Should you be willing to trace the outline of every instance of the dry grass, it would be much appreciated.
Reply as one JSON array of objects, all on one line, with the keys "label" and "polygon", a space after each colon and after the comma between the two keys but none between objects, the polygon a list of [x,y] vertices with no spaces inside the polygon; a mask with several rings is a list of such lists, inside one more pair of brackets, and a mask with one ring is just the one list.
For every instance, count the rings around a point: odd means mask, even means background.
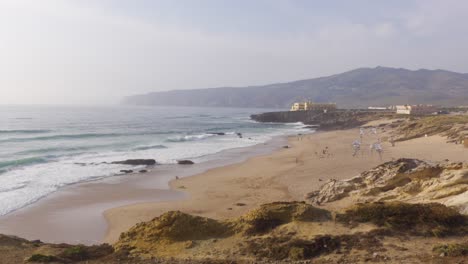
[{"label": "dry grass", "polygon": [[395,141],[403,141],[421,137],[428,135],[428,136],[440,134],[448,137],[449,140],[456,142],[461,142],[468,133],[468,115],[443,115],[439,116],[431,116],[419,118],[410,118],[408,121],[400,123],[396,131],[398,137]]},{"label": "dry grass", "polygon": [[442,236],[451,235],[464,235],[468,233],[468,220],[466,216],[462,215],[455,210],[444,205],[436,203],[420,204],[410,204],[399,202],[391,202],[389,203],[376,203],[360,204],[346,211],[345,214],[338,215],[337,218],[340,222],[348,223],[359,222],[370,222],[382,227],[385,227],[395,231],[400,231],[416,235]]}]

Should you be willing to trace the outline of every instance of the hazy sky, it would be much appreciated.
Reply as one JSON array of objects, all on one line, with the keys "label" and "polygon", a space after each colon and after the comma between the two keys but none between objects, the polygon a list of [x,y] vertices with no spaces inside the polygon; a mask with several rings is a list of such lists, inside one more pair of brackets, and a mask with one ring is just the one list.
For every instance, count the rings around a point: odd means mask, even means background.
[{"label": "hazy sky", "polygon": [[352,0],[332,1],[296,0],[189,0],[185,1],[171,0],[164,1],[148,0],[0,0],[0,104],[25,104],[29,103],[80,104],[116,103],[125,95],[163,90],[263,84],[309,78],[337,73],[359,67],[374,67],[378,65],[415,69],[422,68],[440,68],[468,73],[468,27],[466,21],[468,1],[462,0]]}]

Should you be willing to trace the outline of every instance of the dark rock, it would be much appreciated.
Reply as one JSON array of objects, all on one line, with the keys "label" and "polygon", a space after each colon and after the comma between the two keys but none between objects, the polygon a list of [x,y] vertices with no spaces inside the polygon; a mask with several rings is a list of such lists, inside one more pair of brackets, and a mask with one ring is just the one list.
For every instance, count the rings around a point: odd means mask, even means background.
[{"label": "dark rock", "polygon": [[222,136],[226,134],[223,132],[211,132],[206,134],[215,135]]},{"label": "dark rock", "polygon": [[246,204],[244,203],[237,203],[234,205],[239,206],[246,206]]},{"label": "dark rock", "polygon": [[282,147],[286,149],[290,148],[288,145],[286,145],[284,146]]},{"label": "dark rock", "polygon": [[147,173],[149,171],[145,170],[140,170],[139,173]]},{"label": "dark rock", "polygon": [[136,166],[139,165],[147,165],[147,166],[151,165],[155,165],[156,163],[157,162],[153,159],[127,159],[129,160],[119,161],[115,161],[111,163],[113,164],[117,164],[132,165]]},{"label": "dark rock", "polygon": [[178,164],[183,165],[190,165],[194,164],[194,162],[190,160],[178,160],[178,162],[177,160]]},{"label": "dark rock", "polygon": [[44,244],[41,240],[33,240],[30,242],[34,245],[32,246],[39,247]]},{"label": "dark rock", "polygon": [[133,170],[120,170],[120,172],[128,174],[129,173],[133,173]]},{"label": "dark rock", "polygon": [[243,137],[242,133],[238,132],[236,134],[239,138],[243,138]]}]

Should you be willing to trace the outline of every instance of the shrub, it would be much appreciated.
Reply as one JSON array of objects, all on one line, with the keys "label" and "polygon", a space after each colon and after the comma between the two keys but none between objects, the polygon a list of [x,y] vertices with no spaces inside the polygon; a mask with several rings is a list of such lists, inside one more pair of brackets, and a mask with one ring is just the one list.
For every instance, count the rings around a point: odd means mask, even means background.
[{"label": "shrub", "polygon": [[345,222],[370,222],[380,226],[384,226],[393,230],[413,233],[425,235],[439,236],[455,234],[463,235],[467,233],[468,229],[468,222],[466,217],[460,214],[455,210],[444,205],[436,203],[420,204],[411,204],[399,202],[392,202],[388,203],[376,203],[360,204],[346,211],[346,213],[337,216],[338,221]]},{"label": "shrub", "polygon": [[33,262],[46,263],[53,262],[58,260],[58,258],[54,256],[39,254],[34,254],[26,260],[29,262]]}]

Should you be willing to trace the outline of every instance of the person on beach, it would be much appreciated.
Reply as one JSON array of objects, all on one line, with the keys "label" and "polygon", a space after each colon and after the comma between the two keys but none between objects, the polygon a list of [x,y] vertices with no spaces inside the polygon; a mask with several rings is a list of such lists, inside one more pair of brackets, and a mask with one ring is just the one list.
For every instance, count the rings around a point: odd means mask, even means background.
[{"label": "person on beach", "polygon": [[381,161],[382,159],[382,157],[383,149],[381,145],[380,141],[374,144],[374,148],[378,154]]},{"label": "person on beach", "polygon": [[372,157],[373,155],[374,150],[378,153],[380,160],[382,160],[382,156],[383,150],[381,143],[381,139],[379,137],[378,141],[370,145],[370,153]]},{"label": "person on beach", "polygon": [[360,138],[362,141],[365,132],[364,128],[361,127],[360,130]]},{"label": "person on beach", "polygon": [[297,137],[298,141],[302,141],[302,134],[298,134]]},{"label": "person on beach", "polygon": [[352,145],[353,149],[353,157],[355,157],[359,151],[361,146],[361,142],[359,140],[355,140]]}]

